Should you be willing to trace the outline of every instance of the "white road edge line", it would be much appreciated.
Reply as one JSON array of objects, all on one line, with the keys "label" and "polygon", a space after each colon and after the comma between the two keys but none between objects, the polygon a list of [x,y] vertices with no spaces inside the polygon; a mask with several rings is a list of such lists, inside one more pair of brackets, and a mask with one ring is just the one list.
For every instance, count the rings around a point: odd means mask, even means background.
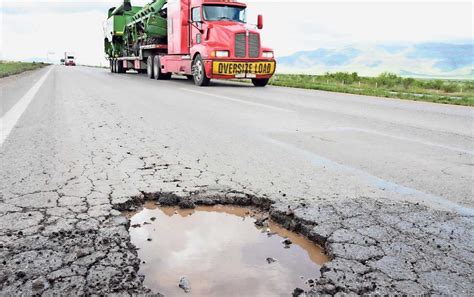
[{"label": "white road edge line", "polygon": [[12,130],[23,113],[29,105],[45,81],[51,71],[52,71],[53,67],[51,67],[31,88],[15,105],[0,118],[0,146],[2,146],[4,141],[6,140]]},{"label": "white road edge line", "polygon": [[235,102],[242,103],[254,106],[267,108],[285,112],[291,112],[291,110],[287,109],[259,103],[233,98],[222,95],[214,94],[206,92],[195,90],[194,90],[187,88],[179,88],[182,90],[195,93],[214,97],[218,98]]}]

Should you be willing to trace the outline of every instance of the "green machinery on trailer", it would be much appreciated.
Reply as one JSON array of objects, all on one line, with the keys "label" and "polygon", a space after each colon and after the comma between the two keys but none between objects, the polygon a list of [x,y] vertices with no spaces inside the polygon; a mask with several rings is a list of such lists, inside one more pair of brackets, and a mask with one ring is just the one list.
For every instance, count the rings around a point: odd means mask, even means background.
[{"label": "green machinery on trailer", "polygon": [[125,56],[138,56],[140,47],[151,44],[166,44],[167,40],[167,13],[166,6],[167,0],[156,0],[142,7],[131,5],[130,0],[125,0],[121,6],[109,9],[108,16],[105,26],[105,36],[104,45],[106,55],[110,58]]}]

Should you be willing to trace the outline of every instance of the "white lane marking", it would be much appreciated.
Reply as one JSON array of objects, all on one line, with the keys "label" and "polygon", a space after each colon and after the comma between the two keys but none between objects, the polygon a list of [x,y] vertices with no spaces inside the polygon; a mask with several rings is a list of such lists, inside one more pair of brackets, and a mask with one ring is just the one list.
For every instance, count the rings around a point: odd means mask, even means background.
[{"label": "white lane marking", "polygon": [[49,74],[53,68],[51,67],[31,88],[15,105],[0,118],[0,147],[7,138],[13,128],[21,116],[33,99],[45,81]]},{"label": "white lane marking", "polygon": [[182,90],[208,96],[216,97],[217,98],[231,101],[235,102],[242,103],[254,106],[266,108],[286,112],[290,112],[292,111],[284,108],[282,108],[273,106],[260,103],[253,102],[234,98],[222,95],[214,94],[206,92],[184,88],[179,88]]},{"label": "white lane marking", "polygon": [[455,147],[436,143],[427,141],[420,140],[402,136],[398,136],[380,132],[366,129],[359,128],[345,127],[338,127],[336,128],[332,128],[321,130],[320,131],[336,132],[340,131],[344,132],[345,131],[351,131],[360,132],[364,133],[377,135],[396,139],[404,141],[412,142],[424,145],[436,147],[457,152],[467,154],[474,155],[474,151]]},{"label": "white lane marking", "polygon": [[464,206],[440,196],[431,194],[406,186],[380,178],[360,169],[342,164],[316,154],[312,152],[298,147],[292,144],[277,140],[267,136],[263,136],[263,139],[269,143],[276,145],[290,151],[295,152],[303,156],[313,164],[319,166],[335,171],[345,172],[356,175],[362,178],[370,185],[381,190],[385,190],[397,193],[408,198],[415,198],[419,199],[423,202],[454,211],[464,216],[474,217],[474,209],[469,207]]}]

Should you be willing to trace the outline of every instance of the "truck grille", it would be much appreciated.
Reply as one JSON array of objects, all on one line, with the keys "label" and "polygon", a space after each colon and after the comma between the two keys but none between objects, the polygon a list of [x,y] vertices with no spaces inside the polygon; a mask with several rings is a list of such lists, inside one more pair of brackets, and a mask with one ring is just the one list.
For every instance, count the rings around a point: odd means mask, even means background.
[{"label": "truck grille", "polygon": [[237,33],[235,37],[235,57],[239,58],[243,58],[246,57],[246,34],[244,33]]},{"label": "truck grille", "polygon": [[260,54],[260,39],[258,34],[254,34],[252,32],[249,36],[249,57],[252,58],[258,58]]}]

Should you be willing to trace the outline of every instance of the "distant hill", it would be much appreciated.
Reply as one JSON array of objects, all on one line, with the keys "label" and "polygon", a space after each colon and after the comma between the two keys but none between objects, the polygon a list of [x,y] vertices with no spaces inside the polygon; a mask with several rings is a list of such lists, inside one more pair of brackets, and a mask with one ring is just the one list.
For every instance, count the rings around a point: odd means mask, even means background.
[{"label": "distant hill", "polygon": [[395,44],[369,45],[357,45],[338,48],[321,48],[309,51],[301,51],[289,56],[277,58],[278,64],[278,71],[282,73],[304,73],[321,74],[325,72],[343,71],[356,72],[362,75],[372,76],[385,72],[391,72],[403,76],[451,78],[474,79],[473,63],[474,59],[474,40],[460,43],[443,43]]}]

